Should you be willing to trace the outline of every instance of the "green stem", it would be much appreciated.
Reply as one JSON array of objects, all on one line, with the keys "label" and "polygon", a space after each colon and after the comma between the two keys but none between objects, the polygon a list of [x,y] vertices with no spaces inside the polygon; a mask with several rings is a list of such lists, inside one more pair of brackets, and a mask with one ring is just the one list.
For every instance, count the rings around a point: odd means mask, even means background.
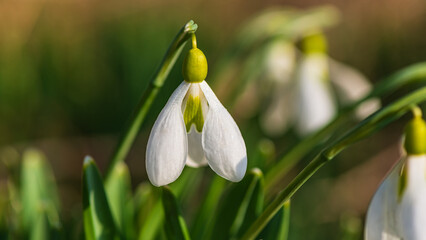
[{"label": "green stem", "polygon": [[288,152],[269,170],[265,176],[265,193],[270,194],[272,188],[278,184],[283,176],[291,170],[297,163],[302,158],[310,151],[321,142],[325,139],[332,133],[341,126],[341,125],[347,118],[347,114],[342,114],[329,124],[318,132],[314,134],[309,136],[301,142],[295,146]]},{"label": "green stem", "polygon": [[109,176],[116,164],[124,160],[128,153],[150,108],[160,89],[163,85],[169,73],[173,67],[177,59],[182,51],[185,44],[192,34],[197,30],[198,26],[191,20],[181,29],[169,47],[160,65],[143,94],[141,99],[124,132],[120,139],[109,163],[105,178],[108,179]]},{"label": "green stem", "polygon": [[426,80],[426,62],[422,62],[407,67],[397,72],[384,80],[379,82],[368,95],[351,105],[342,110],[340,114],[330,123],[320,131],[308,137],[294,147],[281,158],[272,169],[269,170],[265,176],[265,193],[270,194],[272,189],[291,168],[295,166],[295,164],[318,144],[337,129],[349,118],[353,111],[357,107],[362,103],[367,100],[385,95],[395,91],[395,90],[407,85],[414,84]]},{"label": "green stem", "polygon": [[255,239],[255,238],[279,210],[287,200],[289,200],[300,187],[320,168],[326,163],[334,158],[338,154],[347,147],[356,142],[367,137],[383,128],[388,124],[398,119],[407,112],[411,111],[413,105],[426,101],[426,86],[400,99],[386,107],[378,111],[357,125],[350,131],[337,140],[321,152],[305,167],[273,201],[264,211],[261,215],[251,226],[242,238],[243,239]]}]

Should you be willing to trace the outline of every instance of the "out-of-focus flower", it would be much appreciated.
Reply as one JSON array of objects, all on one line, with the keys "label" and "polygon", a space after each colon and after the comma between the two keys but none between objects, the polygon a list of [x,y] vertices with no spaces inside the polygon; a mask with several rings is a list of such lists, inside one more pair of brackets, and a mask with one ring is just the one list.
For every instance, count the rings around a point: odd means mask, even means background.
[{"label": "out-of-focus flower", "polygon": [[[263,80],[273,83],[273,98],[261,117],[261,125],[266,132],[271,135],[278,135],[283,133],[289,126],[294,125],[299,135],[306,135],[316,131],[324,126],[334,118],[339,105],[348,105],[364,97],[371,90],[371,85],[361,73],[330,58],[326,54],[326,41],[323,35],[319,32],[306,36],[302,42],[302,54],[299,54],[301,59],[296,68],[296,49],[289,41],[274,42],[282,47],[273,46],[274,51],[270,51],[266,58],[267,67],[265,69],[269,72]],[[380,105],[379,100],[373,99],[360,105],[356,111],[357,118],[363,118],[375,111]]]},{"label": "out-of-focus flower", "polygon": [[414,119],[409,122],[406,128],[405,139],[405,149],[407,153],[406,157],[402,158],[385,179],[375,194],[368,209],[365,230],[365,240],[394,240],[398,239],[415,240],[422,240],[426,239],[426,149],[426,124],[419,114]]},{"label": "out-of-focus flower", "polygon": [[169,184],[177,179],[186,165],[193,167],[208,165],[219,175],[231,181],[238,182],[244,177],[247,166],[247,158],[245,142],[237,125],[229,113],[220,102],[212,90],[204,80],[207,75],[207,61],[202,51],[197,48],[195,40],[193,40],[193,46],[184,61],[183,70],[184,80],[174,92],[161,112],[152,128],[147,147],[146,156],[146,167],[149,179],[153,185],[158,186]]},{"label": "out-of-focus flower", "polygon": [[322,34],[318,33],[305,37],[302,49],[304,53],[298,71],[296,86],[296,100],[291,104],[296,104],[297,113],[296,130],[302,135],[306,135],[317,130],[327,124],[336,114],[336,105],[333,94],[331,90],[328,65],[328,58],[326,54],[326,45],[325,40]]}]

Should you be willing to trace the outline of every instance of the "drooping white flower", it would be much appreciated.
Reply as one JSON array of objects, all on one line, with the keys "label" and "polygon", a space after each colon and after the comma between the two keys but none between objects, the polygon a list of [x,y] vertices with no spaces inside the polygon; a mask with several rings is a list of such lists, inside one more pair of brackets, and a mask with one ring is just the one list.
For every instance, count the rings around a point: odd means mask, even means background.
[{"label": "drooping white flower", "polygon": [[375,194],[370,204],[367,214],[365,229],[365,239],[368,240],[422,240],[426,239],[426,140],[426,124],[421,119],[414,119],[409,124],[406,131],[405,147],[408,155],[399,162],[385,179]]},{"label": "drooping white flower", "polygon": [[[330,58],[326,53],[326,42],[324,36],[318,32],[307,36],[303,41],[303,54],[296,54],[296,49],[289,40],[275,40],[271,45],[273,51],[267,52],[265,59],[267,73],[263,79],[273,83],[266,84],[272,92],[271,100],[265,109],[261,117],[261,127],[270,135],[281,135],[289,126],[294,125],[297,132],[301,135],[307,135],[316,131],[328,124],[335,116],[338,106],[345,106],[353,103],[365,97],[372,88],[368,80],[359,72],[352,68]],[[380,107],[380,100],[372,99],[362,103],[355,111],[355,115],[358,119],[362,119],[374,112]],[[296,62],[296,55],[299,55],[300,60]]]},{"label": "drooping white flower", "polygon": [[268,48],[266,53],[265,70],[266,70],[264,80],[262,84],[268,87],[265,92],[266,97],[272,95],[270,104],[267,105],[264,112],[261,116],[261,127],[270,135],[278,134],[283,132],[295,121],[295,104],[289,104],[294,100],[293,81],[292,83],[293,73],[296,63],[296,50],[292,43],[285,39],[277,39]]},{"label": "drooping white flower", "polygon": [[297,115],[296,130],[302,135],[306,135],[315,131],[326,125],[328,122],[332,120],[336,113],[336,105],[329,80],[329,75],[327,57],[324,53],[308,53],[302,60],[299,71],[297,90],[297,99],[296,103]]},{"label": "drooping white flower", "polygon": [[208,164],[216,173],[224,178],[235,182],[239,181],[244,177],[247,166],[247,158],[245,142],[237,125],[229,113],[220,102],[212,90],[204,80],[207,74],[207,62],[203,53],[196,47],[191,49],[184,62],[184,76],[185,80],[173,93],[158,117],[151,131],[146,152],[146,167],[149,179],[153,185],[158,186],[169,184],[177,179],[186,165],[193,167],[200,167]]}]

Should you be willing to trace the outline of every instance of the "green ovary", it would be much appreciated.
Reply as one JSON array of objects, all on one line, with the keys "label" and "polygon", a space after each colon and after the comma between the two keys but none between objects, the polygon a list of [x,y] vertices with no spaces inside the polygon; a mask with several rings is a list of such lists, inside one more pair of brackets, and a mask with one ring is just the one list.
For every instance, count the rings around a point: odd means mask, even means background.
[{"label": "green ovary", "polygon": [[184,120],[186,128],[186,131],[189,132],[192,125],[193,123],[195,126],[197,131],[201,133],[203,126],[204,122],[204,118],[202,109],[202,105],[201,101],[200,96],[197,96],[189,95],[187,99],[186,106],[184,112]]}]

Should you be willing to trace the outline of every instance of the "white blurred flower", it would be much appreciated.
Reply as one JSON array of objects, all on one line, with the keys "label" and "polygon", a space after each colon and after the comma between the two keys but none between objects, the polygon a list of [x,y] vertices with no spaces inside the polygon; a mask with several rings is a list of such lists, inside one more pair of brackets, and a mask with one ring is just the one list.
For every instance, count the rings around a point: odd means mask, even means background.
[{"label": "white blurred flower", "polygon": [[398,239],[411,240],[426,240],[426,140],[426,126],[423,120],[420,118],[412,120],[411,125],[407,127],[405,141],[405,146],[408,155],[399,162],[385,179],[375,194],[370,204],[367,214],[365,229],[365,240],[394,240]]},{"label": "white blurred flower", "polygon": [[177,179],[186,165],[193,167],[208,165],[219,175],[226,179],[236,182],[241,180],[245,175],[247,164],[247,157],[245,143],[237,125],[229,113],[223,106],[208,85],[204,80],[207,74],[207,62],[203,53],[198,48],[192,48],[184,62],[184,75],[187,79],[176,89],[159,115],[151,131],[146,152],[146,167],[149,179],[153,185],[158,186],[169,184]]},{"label": "white blurred flower", "polygon": [[274,41],[268,48],[266,52],[265,69],[265,76],[262,80],[261,86],[265,86],[263,95],[266,97],[271,97],[271,101],[261,116],[261,126],[269,134],[284,132],[294,120],[294,105],[290,104],[294,97],[292,77],[293,79],[293,73],[296,63],[296,50],[292,43],[284,39],[280,39]]},{"label": "white blurred flower", "polygon": [[300,135],[306,135],[315,131],[326,125],[336,115],[336,105],[329,81],[328,60],[326,55],[322,53],[311,53],[303,57],[300,64],[298,80],[296,90],[297,96],[293,104],[298,104],[293,108],[297,109],[297,115],[296,128]]},{"label": "white blurred flower", "polygon": [[[281,135],[289,126],[294,125],[297,132],[301,135],[307,135],[316,131],[328,124],[335,117],[339,105],[343,106],[351,104],[361,99],[367,95],[372,87],[368,80],[360,73],[352,68],[329,58],[326,54],[324,48],[325,43],[322,35],[313,35],[313,44],[309,47],[315,51],[308,51],[301,55],[296,68],[296,50],[292,43],[287,40],[276,41],[272,44],[271,51],[267,51],[265,60],[267,73],[263,79],[270,83],[265,83],[272,94],[270,103],[266,108],[261,117],[261,127],[270,135]],[[356,117],[362,119],[375,111],[380,107],[379,99],[372,99],[361,104],[356,110]]]}]

